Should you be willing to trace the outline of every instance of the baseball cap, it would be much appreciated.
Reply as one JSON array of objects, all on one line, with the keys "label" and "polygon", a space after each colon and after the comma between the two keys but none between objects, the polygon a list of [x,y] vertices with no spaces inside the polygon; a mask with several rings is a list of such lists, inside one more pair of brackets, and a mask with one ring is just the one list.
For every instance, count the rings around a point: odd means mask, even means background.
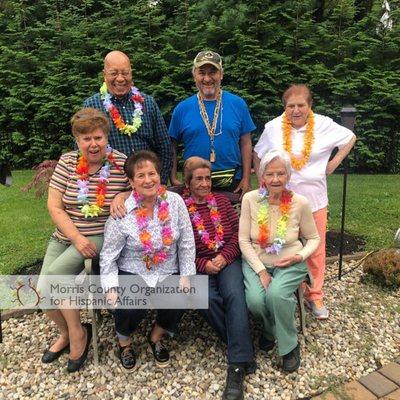
[{"label": "baseball cap", "polygon": [[193,63],[195,68],[198,68],[204,65],[209,64],[215,66],[218,70],[222,70],[222,61],[221,57],[218,53],[211,51],[200,51],[195,58]]}]

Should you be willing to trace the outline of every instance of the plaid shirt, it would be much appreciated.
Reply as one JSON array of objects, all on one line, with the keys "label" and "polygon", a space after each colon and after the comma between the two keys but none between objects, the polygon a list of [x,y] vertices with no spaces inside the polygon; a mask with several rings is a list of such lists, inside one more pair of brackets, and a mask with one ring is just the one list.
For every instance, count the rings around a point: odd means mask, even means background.
[{"label": "plaid shirt", "polygon": [[[92,107],[101,110],[109,119],[111,128],[109,136],[109,143],[111,147],[129,156],[132,152],[140,150],[151,150],[157,154],[161,162],[161,183],[167,184],[172,164],[172,154],[170,140],[165,122],[155,101],[151,96],[141,93],[144,98],[144,106],[142,118],[142,124],[138,131],[129,136],[124,134],[121,134],[115,126],[109,114],[106,110],[104,106],[99,93],[97,93],[84,101],[84,107]],[[134,104],[130,99],[130,94],[128,94],[120,99],[113,96],[111,98],[112,103],[116,106],[122,117],[127,123],[131,123],[134,109]]]}]

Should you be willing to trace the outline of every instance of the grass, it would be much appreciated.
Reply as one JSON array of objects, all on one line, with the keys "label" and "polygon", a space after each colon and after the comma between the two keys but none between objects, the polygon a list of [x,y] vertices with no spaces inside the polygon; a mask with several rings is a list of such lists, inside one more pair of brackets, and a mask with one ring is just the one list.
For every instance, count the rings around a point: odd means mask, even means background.
[{"label": "grass", "polygon": [[[53,225],[48,215],[46,207],[46,198],[36,199],[33,192],[25,193],[20,189],[29,182],[33,175],[33,171],[14,171],[13,176],[13,186],[8,188],[0,186],[0,218],[1,224],[0,247],[0,274],[15,273],[22,267],[39,261],[43,258],[49,237],[53,229]],[[399,175],[349,175],[348,180],[346,217],[346,232],[366,237],[366,249],[374,249],[384,247],[390,247],[393,243],[393,237],[395,232],[399,227],[398,209],[399,199]],[[330,212],[329,229],[340,230],[341,216],[342,188],[343,177],[339,175],[329,176],[328,182],[330,203]],[[253,187],[255,187],[255,177],[253,177]]]},{"label": "grass", "polygon": [[[347,190],[345,230],[350,233],[363,236],[366,240],[366,250],[372,250],[380,248],[393,246],[394,234],[400,226],[399,212],[400,188],[400,179],[399,175],[348,175]],[[342,187],[344,178],[340,175],[333,175],[328,178],[328,188],[330,204],[329,213],[330,211],[329,229],[336,230],[340,230],[341,222]]]},{"label": "grass", "polygon": [[46,203],[46,198],[37,199],[33,192],[24,193],[20,189],[29,182],[33,175],[33,171],[17,171],[13,172],[13,187],[0,187],[0,219],[1,223],[0,256],[0,273],[5,274],[15,273],[23,266],[31,264],[39,260],[43,259],[48,240],[53,229],[53,225],[47,212]]}]

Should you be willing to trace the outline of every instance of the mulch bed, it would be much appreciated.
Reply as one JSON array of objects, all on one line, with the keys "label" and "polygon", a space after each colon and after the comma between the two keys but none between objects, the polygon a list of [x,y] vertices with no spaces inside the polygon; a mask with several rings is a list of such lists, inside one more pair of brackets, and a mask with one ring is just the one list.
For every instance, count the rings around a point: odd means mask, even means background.
[{"label": "mulch bed", "polygon": [[[353,254],[365,250],[365,239],[361,236],[350,234],[345,232],[343,239],[343,254],[346,255]],[[328,257],[333,256],[337,256],[340,251],[340,244],[341,236],[340,232],[336,231],[328,231],[326,235],[326,253]]]}]

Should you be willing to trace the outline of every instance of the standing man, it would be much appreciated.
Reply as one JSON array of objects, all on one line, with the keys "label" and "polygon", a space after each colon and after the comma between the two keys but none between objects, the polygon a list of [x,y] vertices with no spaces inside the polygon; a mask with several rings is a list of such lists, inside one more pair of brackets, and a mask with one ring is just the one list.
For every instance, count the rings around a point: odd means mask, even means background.
[{"label": "standing man", "polygon": [[165,122],[155,101],[152,97],[141,92],[134,86],[130,61],[127,55],[120,51],[112,51],[105,56],[103,70],[104,82],[98,93],[84,101],[84,107],[93,107],[99,109],[109,118],[111,129],[109,136],[109,142],[110,146],[128,156],[133,152],[141,150],[152,150],[157,154],[162,163],[161,182],[166,185],[171,169],[171,146]]},{"label": "standing man", "polygon": [[182,185],[176,176],[177,168],[177,144],[183,141],[184,149],[183,156],[184,160],[192,156],[198,156],[210,161],[212,165],[212,174],[213,188],[240,194],[241,196],[251,189],[250,177],[252,153],[251,132],[256,128],[251,118],[247,105],[243,99],[227,91],[221,89],[221,82],[223,78],[222,60],[219,54],[212,51],[202,51],[195,57],[192,71],[195,83],[198,89],[198,93],[180,102],[174,110],[169,128],[169,133],[172,139],[174,153],[171,180],[172,185]]}]

